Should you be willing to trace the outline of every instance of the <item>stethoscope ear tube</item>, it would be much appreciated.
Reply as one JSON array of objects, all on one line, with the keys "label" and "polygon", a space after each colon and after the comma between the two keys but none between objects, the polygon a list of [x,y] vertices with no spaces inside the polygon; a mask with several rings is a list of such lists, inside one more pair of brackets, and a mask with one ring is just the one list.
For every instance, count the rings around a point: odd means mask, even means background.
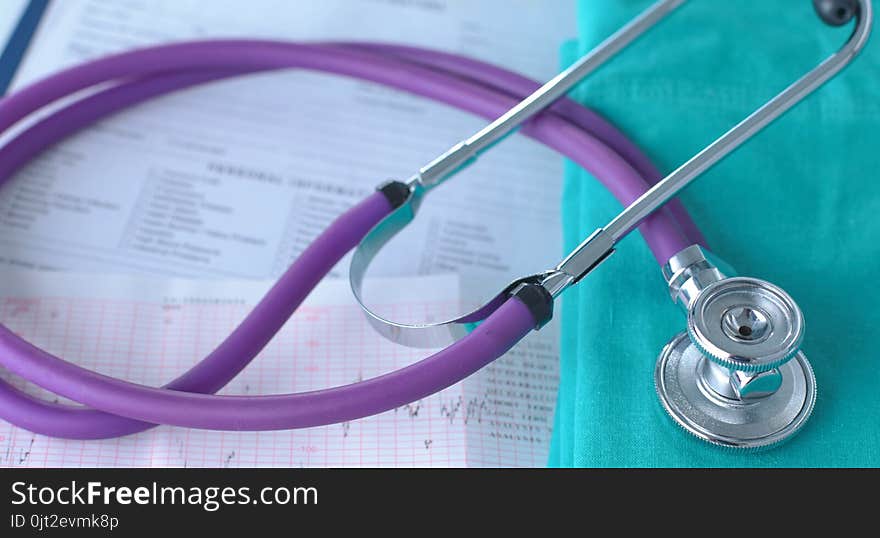
[{"label": "stethoscope ear tube", "polygon": [[570,88],[683,4],[685,0],[661,0],[585,55],[573,65],[517,103],[487,126],[438,157],[407,182],[411,193],[410,200],[367,236],[354,254],[350,274],[352,290],[374,328],[392,341],[415,347],[443,345],[467,334],[468,327],[493,310],[514,288],[525,282],[539,281],[554,298],[577,282],[611,256],[617,242],[641,224],[643,233],[661,266],[690,244],[702,244],[702,238],[688,242],[681,232],[687,230],[688,219],[681,219],[686,224],[677,229],[657,213],[670,199],[698,177],[843,69],[865,45],[872,25],[872,8],[869,0],[815,2],[816,8],[822,19],[830,23],[856,15],[857,22],[850,38],[840,50],[800,78],[666,177],[656,182],[651,178],[639,177],[617,153],[602,145],[595,148],[589,160],[574,159],[606,185],[626,207],[604,227],[599,228],[554,268],[516,280],[471,313],[461,317],[436,323],[408,324],[386,319],[372,311],[362,297],[362,284],[371,260],[389,240],[412,220],[427,192],[456,173],[463,165],[525,121],[536,118],[522,129],[527,133],[538,125],[552,125],[542,137],[545,143],[569,155],[565,145],[575,139],[586,147],[593,142],[588,129],[572,129],[565,141],[556,137],[569,126],[553,124],[559,119],[551,111],[536,117]]}]

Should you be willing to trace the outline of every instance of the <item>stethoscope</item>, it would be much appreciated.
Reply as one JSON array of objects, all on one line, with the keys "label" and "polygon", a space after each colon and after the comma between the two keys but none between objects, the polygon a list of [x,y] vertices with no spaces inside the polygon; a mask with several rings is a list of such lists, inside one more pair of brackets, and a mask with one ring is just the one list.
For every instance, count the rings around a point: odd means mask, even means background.
[{"label": "stethoscope", "polygon": [[[662,180],[645,156],[612,125],[563,96],[577,83],[678,7],[685,0],[664,0],[657,3],[543,86],[497,67],[445,53],[393,45],[340,43],[307,44],[238,40],[194,42],[153,47],[102,58],[55,74],[0,100],[0,133],[16,128],[0,151],[0,179],[4,180],[48,146],[96,120],[157,95],[219,79],[266,70],[297,67],[360,78],[440,101],[495,120],[421,169],[406,182],[390,181],[335,220],[299,257],[234,331],[208,356],[163,388],[142,386],[89,371],[47,353],[0,326],[0,364],[10,372],[52,392],[89,407],[41,401],[0,380],[0,416],[15,425],[49,436],[82,439],[108,438],[142,431],[158,424],[221,430],[275,430],[317,426],[357,419],[390,410],[442,390],[489,364],[551,318],[554,300],[610,256],[619,240],[638,226],[662,268],[672,297],[687,311],[687,329],[662,349],[654,376],[660,401],[673,420],[700,439],[730,447],[755,448],[773,445],[794,435],[811,415],[817,388],[811,367],[800,348],[805,324],[799,307],[781,288],[759,279],[725,276],[683,206],[669,198],[837,73],[863,48],[871,30],[871,0],[813,0],[820,17],[831,26],[857,20],[850,40],[834,54]],[[365,306],[361,294],[364,275],[375,254],[414,217],[426,194],[520,126],[523,133],[571,158],[598,178],[626,207],[613,220],[595,232],[554,268],[516,280],[473,313],[440,323],[409,325],[386,320]],[[448,346],[419,362],[382,376],[339,387],[294,394],[259,396],[213,396],[251,362],[323,277],[347,253],[356,247],[350,271],[351,285],[372,326],[389,339],[410,346]]]}]

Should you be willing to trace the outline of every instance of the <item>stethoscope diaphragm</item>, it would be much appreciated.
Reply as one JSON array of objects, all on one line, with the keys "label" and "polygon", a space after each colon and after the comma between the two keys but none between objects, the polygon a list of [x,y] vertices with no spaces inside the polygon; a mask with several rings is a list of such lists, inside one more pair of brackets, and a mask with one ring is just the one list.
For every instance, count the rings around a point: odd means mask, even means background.
[{"label": "stethoscope diaphragm", "polygon": [[768,448],[786,440],[799,431],[811,415],[816,399],[816,383],[813,371],[803,352],[798,352],[793,359],[778,368],[780,384],[776,390],[762,398],[751,400],[738,399],[718,390],[720,380],[712,362],[693,344],[686,332],[681,332],[665,346],[658,359],[655,370],[655,387],[664,409],[677,424],[698,438],[720,446],[742,449]]}]

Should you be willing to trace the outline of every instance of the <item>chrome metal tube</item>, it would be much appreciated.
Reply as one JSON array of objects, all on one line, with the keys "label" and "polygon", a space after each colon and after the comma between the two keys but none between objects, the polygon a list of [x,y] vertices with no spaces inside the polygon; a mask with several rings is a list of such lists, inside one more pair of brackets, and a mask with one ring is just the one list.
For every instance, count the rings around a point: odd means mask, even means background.
[{"label": "chrome metal tube", "polygon": [[604,229],[616,242],[635,228],[638,224],[708,169],[728,155],[757,133],[842,70],[863,48],[869,37],[873,18],[871,0],[858,0],[857,21],[851,37],[841,49],[780,93],[642,195],[610,222]]},{"label": "chrome metal tube", "polygon": [[871,0],[858,0],[855,27],[850,37],[842,48],[781,92],[684,164],[656,184],[628,206],[604,227],[600,228],[575,249],[554,269],[568,276],[567,282],[561,286],[562,278],[554,277],[554,295],[562,292],[567,287],[577,282],[612,253],[617,242],[638,226],[643,220],[703,173],[838,73],[864,48],[871,31],[873,17]]},{"label": "chrome metal tube", "polygon": [[439,184],[477,157],[482,152],[515,130],[525,122],[545,109],[564,96],[578,83],[652,27],[676,8],[683,4],[686,0],[661,0],[654,4],[568,68],[561,72],[507,112],[467,139],[458,143],[421,169],[409,182],[419,182],[426,190]]}]

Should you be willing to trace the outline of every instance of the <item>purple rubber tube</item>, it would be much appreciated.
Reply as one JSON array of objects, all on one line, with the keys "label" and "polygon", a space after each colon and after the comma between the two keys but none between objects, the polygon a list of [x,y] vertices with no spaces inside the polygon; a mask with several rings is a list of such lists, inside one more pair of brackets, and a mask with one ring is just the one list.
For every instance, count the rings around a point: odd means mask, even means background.
[{"label": "purple rubber tube", "polygon": [[[417,65],[397,63],[392,59],[335,47],[266,41],[210,41],[161,46],[112,56],[72,68],[35,84],[26,90],[10,97],[7,112],[0,110],[0,130],[17,120],[16,114],[29,113],[46,103],[45,99],[57,99],[67,94],[116,78],[142,77],[154,71],[249,70],[301,67],[367,79],[437,100],[489,118],[498,117],[518,101],[488,89]],[[523,133],[531,136],[540,123],[553,123],[538,139],[567,155],[594,175],[624,204],[629,204],[645,190],[645,181],[632,166],[606,145],[590,141],[591,150],[571,155],[560,146],[571,145],[559,135],[564,130],[564,121],[552,114],[540,116],[523,127]],[[658,212],[647,218],[641,230],[660,265],[681,248],[671,248],[677,244],[690,244],[687,239],[674,240],[682,235],[677,223]],[[575,135],[582,139],[591,138],[589,134],[578,129]]]},{"label": "purple rubber tube", "polygon": [[[136,101],[181,85],[217,78],[216,74],[179,74],[142,81],[136,87],[122,88],[114,88],[89,98],[77,106],[51,117],[18,138],[9,149],[17,162],[22,163],[41,148],[41,143],[22,144],[26,139],[35,137],[44,144],[48,136],[60,137],[74,130],[84,122],[94,119],[95,111],[109,112],[129,105]],[[81,426],[77,422],[90,421],[93,417],[86,413],[97,414],[101,413],[74,408],[75,416],[64,416],[64,407],[49,404],[49,416],[55,420],[50,430],[57,436],[63,431],[66,437],[83,437],[106,436],[111,432],[119,436],[125,430],[132,430],[136,431],[148,426],[141,423],[125,425],[125,419],[103,414],[100,427],[96,424]],[[18,423],[27,420],[28,428],[37,429],[33,424],[47,422],[33,420],[35,408],[41,403],[25,397],[25,406],[19,402],[18,408],[29,408],[25,418],[19,418]],[[193,390],[204,391],[206,387],[194,384],[180,386],[177,390],[183,390],[184,386],[189,387]],[[238,371],[238,368],[222,380],[214,386],[222,385]],[[212,366],[205,369],[217,373],[223,371]],[[2,159],[3,164],[11,163],[12,159]],[[15,393],[7,390],[7,396],[15,396]],[[115,427],[109,427],[108,422],[113,423]],[[4,170],[5,175],[10,170]]]},{"label": "purple rubber tube", "polygon": [[0,350],[3,354],[3,365],[11,371],[52,392],[104,411],[142,421],[194,428],[226,430],[274,430],[309,427],[347,421],[387,411],[437,392],[472,374],[502,355],[535,327],[535,321],[529,309],[516,298],[511,298],[463,339],[427,358],[399,370],[371,379],[348,385],[304,393],[266,396],[220,396],[153,388],[107,377],[69,363],[31,345],[0,326]]},{"label": "purple rubber tube", "polygon": [[[467,376],[506,351],[535,324],[525,306],[512,298],[465,339],[433,356],[400,371],[354,385],[296,395],[253,397],[212,397],[194,392],[215,392],[244,367],[271,338],[316,283],[391,207],[378,193],[342,217],[298,259],[248,317],[216,350],[191,370],[167,386],[175,391],[144,387],[94,374],[40,351],[4,329],[0,331],[0,347],[6,368],[54,392],[119,416],[95,410],[52,404],[34,399],[5,384],[0,385],[0,408],[4,417],[18,425],[50,435],[81,438],[109,437],[141,430],[155,423],[222,429],[273,429],[308,426],[348,420],[386,410],[430,394]],[[75,104],[33,126],[0,150],[0,179],[4,179],[43,147],[100,116],[159,93],[213,79],[262,69],[304,67],[366,78],[453,104],[491,118],[511,105],[512,97],[410,65],[402,66],[386,58],[307,45],[228,41],[168,46],[115,56],[60,73],[0,102],[0,129],[4,129],[51,101],[106,80],[140,77]],[[556,116],[547,114],[527,127],[530,134],[567,154],[582,153],[578,162],[591,160],[591,151],[603,163],[594,170],[596,177],[625,176],[622,187],[609,180],[622,202],[639,196],[646,188],[636,169],[612,149],[557,111]],[[682,249],[684,240],[670,232],[668,219],[658,217],[645,222],[642,233],[661,236],[654,246],[662,255]],[[298,409],[275,412],[274,406],[292,404]],[[344,229],[349,241],[334,236]],[[338,250],[332,256],[323,251],[329,246]],[[424,76],[427,80],[415,84],[412,79]]]},{"label": "purple rubber tube", "polygon": [[[485,84],[517,100],[524,98],[538,87],[538,83],[516,74],[488,64],[467,58],[436,51],[396,45],[360,43],[331,43],[323,46],[326,50],[342,49],[358,55],[360,49],[402,58],[434,71],[441,70]],[[163,72],[171,69],[152,58],[144,58],[145,64],[132,72],[116,61],[119,56],[129,56],[131,52],[107,58],[106,66],[103,60],[78,66],[43,81],[14,96],[9,109],[32,112],[47,103],[66,95],[104,81],[127,76],[142,76],[149,71],[147,66],[154,65]],[[560,116],[591,133],[631,164],[650,186],[663,177],[643,152],[612,125],[592,111],[568,99],[562,99],[550,109],[560,112]],[[672,199],[662,210],[670,212],[677,225],[690,243],[706,245],[706,241],[678,199]],[[218,71],[217,78],[258,70],[285,67],[274,63],[252,62],[248,69]],[[272,42],[246,42],[252,45],[313,47],[316,45],[301,45]],[[0,110],[0,132],[14,122]],[[298,65],[291,61],[290,68]],[[218,42],[227,45],[234,42]],[[190,71],[198,66],[189,66]]]},{"label": "purple rubber tube", "polygon": [[[247,316],[218,347],[190,370],[164,387],[172,391],[216,392],[238,374],[265,346],[289,318],[314,287],[339,260],[359,242],[368,231],[391,211],[391,206],[384,196],[377,192],[335,220],[292,264]],[[136,421],[97,410],[52,403],[32,398],[0,380],[0,415],[10,422],[35,432],[58,437],[85,439],[113,437],[134,433],[156,425]],[[0,326],[0,353],[7,349],[12,340],[21,340]],[[27,372],[21,377],[34,381]],[[70,397],[76,401],[83,401],[76,397]]]}]

